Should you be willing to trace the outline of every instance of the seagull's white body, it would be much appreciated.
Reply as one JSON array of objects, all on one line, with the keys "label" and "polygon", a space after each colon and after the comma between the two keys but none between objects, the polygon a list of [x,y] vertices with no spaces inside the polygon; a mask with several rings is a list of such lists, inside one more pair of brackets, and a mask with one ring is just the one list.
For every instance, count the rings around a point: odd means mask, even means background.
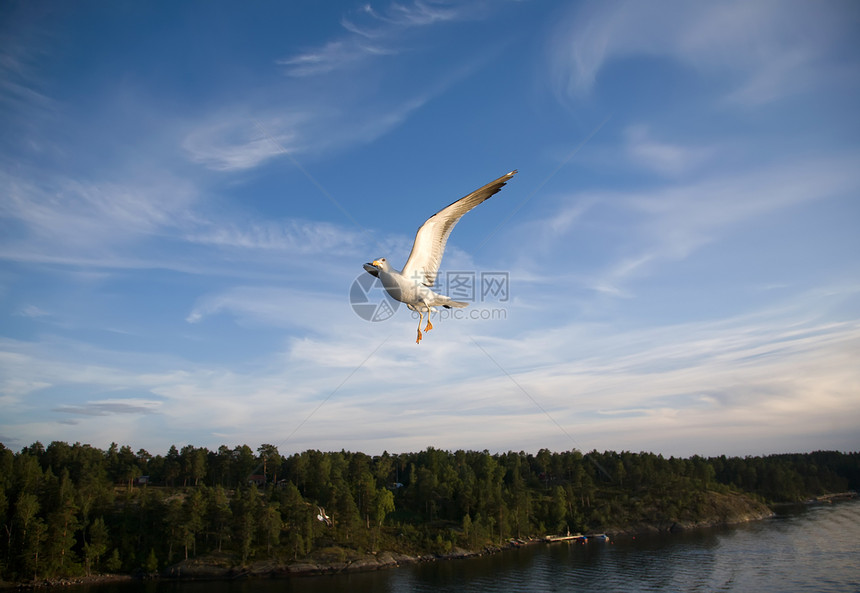
[{"label": "seagull's white body", "polygon": [[466,307],[469,303],[453,300],[448,296],[435,293],[431,288],[435,283],[448,238],[454,227],[463,215],[498,192],[517,171],[514,170],[458,200],[430,217],[417,231],[412,250],[406,263],[401,271],[393,269],[384,257],[363,266],[367,272],[379,278],[388,294],[393,298],[406,304],[408,308],[419,313],[418,335],[417,344],[423,338],[420,327],[424,312],[429,316],[425,332],[433,328],[430,322],[430,313],[436,311],[435,307],[458,308]]}]

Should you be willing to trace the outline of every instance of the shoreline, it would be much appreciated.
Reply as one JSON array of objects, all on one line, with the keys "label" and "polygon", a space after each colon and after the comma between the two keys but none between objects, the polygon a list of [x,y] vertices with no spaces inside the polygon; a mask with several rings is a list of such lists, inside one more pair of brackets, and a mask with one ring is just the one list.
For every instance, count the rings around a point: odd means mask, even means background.
[{"label": "shoreline", "polygon": [[[88,585],[146,580],[173,581],[204,581],[264,578],[285,578],[383,570],[422,563],[473,558],[490,555],[524,546],[557,544],[542,536],[510,540],[500,545],[488,545],[478,550],[469,550],[457,547],[444,554],[411,555],[388,551],[360,554],[347,549],[338,549],[336,553],[341,559],[331,558],[332,552],[320,551],[316,555],[296,561],[262,560],[243,566],[231,565],[229,554],[205,556],[182,561],[155,574],[105,574],[49,580],[27,583],[0,583],[0,589],[33,589],[46,587]],[[687,531],[736,525],[773,518],[776,514],[772,507],[779,508],[787,505],[767,505],[750,501],[750,507],[745,512],[728,516],[716,515],[710,519],[694,522],[673,521],[662,523],[639,523],[607,527],[604,532],[610,540],[647,535],[669,534]],[[793,504],[808,506],[816,504],[828,504],[857,498],[857,493],[836,493]]]}]

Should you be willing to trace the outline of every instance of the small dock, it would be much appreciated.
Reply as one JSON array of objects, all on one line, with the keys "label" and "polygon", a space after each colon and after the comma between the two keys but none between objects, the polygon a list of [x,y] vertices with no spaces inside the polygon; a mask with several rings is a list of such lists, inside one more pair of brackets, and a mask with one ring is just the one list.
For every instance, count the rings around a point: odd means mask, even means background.
[{"label": "small dock", "polygon": [[571,535],[570,533],[566,535],[549,535],[545,536],[544,541],[549,543],[562,542],[585,541],[586,537],[584,535],[578,534]]},{"label": "small dock", "polygon": [[567,535],[548,535],[543,538],[545,542],[549,543],[562,542],[579,542],[584,543],[590,541],[599,541],[610,542],[610,537],[603,533],[584,535],[578,533],[576,534],[572,534],[568,533]]}]

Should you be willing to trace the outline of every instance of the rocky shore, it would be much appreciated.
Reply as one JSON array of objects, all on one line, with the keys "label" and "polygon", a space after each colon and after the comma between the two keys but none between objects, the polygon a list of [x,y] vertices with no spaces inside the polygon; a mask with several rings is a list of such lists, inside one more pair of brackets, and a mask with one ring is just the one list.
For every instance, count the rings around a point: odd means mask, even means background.
[{"label": "rocky shore", "polygon": [[124,574],[92,574],[94,575],[59,579],[39,580],[35,582],[21,583],[0,582],[0,590],[32,588],[55,587],[66,587],[80,585],[87,585],[122,582],[129,582],[135,579],[135,576]]},{"label": "rocky shore", "polygon": [[270,560],[254,562],[242,567],[227,565],[217,559],[207,557],[185,560],[167,569],[161,576],[165,578],[184,579],[231,579],[261,577],[307,576],[313,575],[334,574],[349,571],[368,571],[392,568],[409,564],[475,557],[498,552],[515,544],[511,544],[501,547],[489,546],[477,551],[455,548],[450,553],[444,554],[410,555],[388,551],[361,554],[354,551],[341,548],[324,550],[297,561],[281,562]]},{"label": "rocky shore", "polygon": [[636,535],[649,533],[674,532],[686,530],[737,524],[766,519],[774,516],[774,511],[768,506],[745,495],[733,493],[725,494],[713,492],[707,492],[704,512],[700,511],[696,513],[682,511],[679,517],[672,520],[635,522],[623,525],[606,527],[606,532],[612,535]]},{"label": "rocky shore", "polygon": [[[469,550],[457,548],[446,554],[433,554],[413,556],[389,551],[363,554],[340,548],[319,551],[307,558],[291,562],[259,561],[244,567],[230,566],[227,557],[218,558],[208,557],[187,560],[179,563],[165,571],[162,577],[182,579],[227,579],[257,577],[274,577],[331,574],[349,571],[364,571],[386,569],[409,564],[467,558],[491,554],[510,548],[543,543],[543,537],[508,542],[500,546],[488,546],[479,550]],[[724,494],[709,492],[706,499],[705,519],[684,518],[684,512],[678,520],[649,522],[643,521],[625,525],[607,526],[604,531],[612,538],[670,532],[750,522],[772,517],[775,513],[766,505],[741,494]]]},{"label": "rocky shore", "polygon": [[[362,554],[345,548],[328,548],[316,551],[308,557],[295,561],[261,560],[240,567],[229,554],[212,554],[182,561],[157,574],[117,575],[103,575],[21,584],[1,584],[7,587],[49,587],[112,582],[144,578],[196,580],[222,580],[266,577],[270,578],[330,574],[352,571],[368,571],[386,569],[410,564],[468,558],[492,554],[509,548],[542,543],[544,538],[509,541],[501,546],[488,546],[478,550],[455,548],[447,554],[410,555],[389,551]],[[685,512],[675,521],[644,521],[621,525],[607,525],[604,532],[614,538],[743,523],[772,517],[775,513],[767,506],[744,495],[709,492],[705,502],[706,512],[699,511],[696,516],[705,518],[684,518]]]}]

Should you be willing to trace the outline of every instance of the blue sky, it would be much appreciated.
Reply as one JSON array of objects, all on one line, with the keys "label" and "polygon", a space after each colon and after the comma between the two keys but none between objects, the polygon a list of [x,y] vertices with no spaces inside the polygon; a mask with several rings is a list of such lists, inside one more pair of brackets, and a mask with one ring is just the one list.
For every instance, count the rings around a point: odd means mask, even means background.
[{"label": "blue sky", "polygon": [[[13,449],[58,440],[106,446],[112,441],[163,454],[171,444],[203,446],[274,443],[285,454],[306,449],[402,452],[427,448],[509,450],[632,450],[677,455],[748,455],[860,447],[860,43],[860,10],[855,2],[428,2],[262,2],[240,7],[226,3],[4,2],[0,14],[0,442]],[[438,209],[514,168],[520,171],[501,192],[462,219],[449,241],[439,281],[474,278],[476,293],[463,318],[441,318],[419,346],[414,343],[416,321],[403,306],[385,320],[363,320],[349,299],[385,302],[377,286],[356,285],[364,263],[384,255],[398,268],[405,262],[417,227]],[[504,290],[482,294],[480,280],[504,278]]]}]

